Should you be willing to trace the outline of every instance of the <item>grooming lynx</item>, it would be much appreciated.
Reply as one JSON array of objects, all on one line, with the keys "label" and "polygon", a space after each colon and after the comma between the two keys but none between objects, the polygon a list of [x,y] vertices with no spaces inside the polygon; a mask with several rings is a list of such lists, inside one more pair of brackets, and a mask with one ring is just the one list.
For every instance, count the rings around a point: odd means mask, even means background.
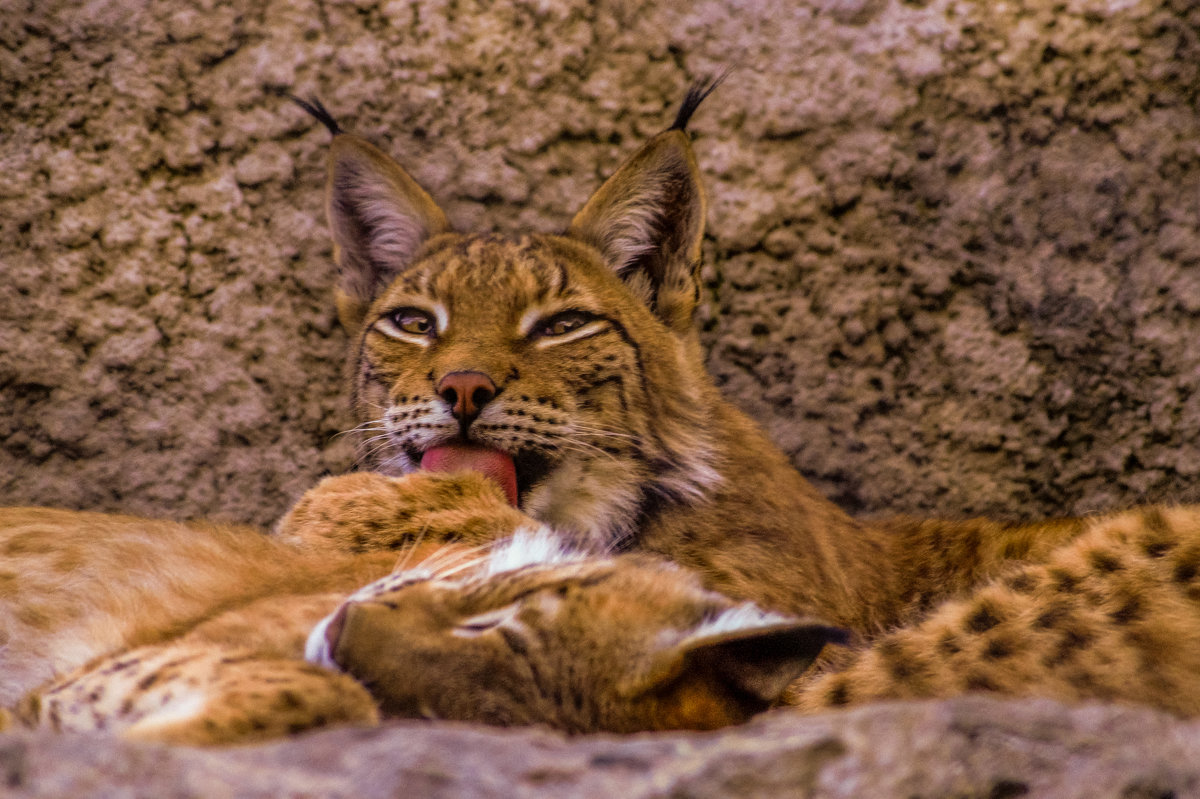
[{"label": "grooming lynx", "polygon": [[[326,209],[340,273],[336,297],[341,321],[351,336],[352,404],[363,432],[362,460],[379,474],[401,475],[453,458],[461,470],[491,473],[520,513],[500,502],[475,516],[497,520],[488,533],[502,535],[522,524],[543,524],[580,546],[600,552],[628,549],[656,554],[698,573],[707,588],[797,615],[812,615],[868,635],[887,629],[937,600],[976,583],[1008,559],[1041,557],[1078,528],[1071,522],[1011,528],[988,522],[856,521],[817,493],[752,421],[722,398],[705,370],[693,319],[700,294],[698,275],[706,202],[685,124],[708,91],[691,90],[672,126],[636,151],[578,211],[564,235],[459,234],[450,230],[444,213],[396,162],[362,139],[343,132],[321,107],[303,104],[332,131]],[[303,500],[291,520],[325,525],[331,537],[369,538],[373,529],[401,535],[406,525],[390,507],[396,491],[381,477],[373,489],[342,490],[332,477]],[[457,504],[448,489],[448,511]]]}]

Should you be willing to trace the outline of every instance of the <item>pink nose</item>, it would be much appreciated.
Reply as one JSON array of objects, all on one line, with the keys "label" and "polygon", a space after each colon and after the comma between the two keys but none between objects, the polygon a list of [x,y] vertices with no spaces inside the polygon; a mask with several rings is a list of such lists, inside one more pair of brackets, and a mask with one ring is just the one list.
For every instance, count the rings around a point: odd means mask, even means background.
[{"label": "pink nose", "polygon": [[472,421],[486,404],[494,398],[497,392],[495,384],[486,374],[475,371],[461,371],[448,373],[437,383],[436,391],[450,407],[454,416],[461,421]]}]

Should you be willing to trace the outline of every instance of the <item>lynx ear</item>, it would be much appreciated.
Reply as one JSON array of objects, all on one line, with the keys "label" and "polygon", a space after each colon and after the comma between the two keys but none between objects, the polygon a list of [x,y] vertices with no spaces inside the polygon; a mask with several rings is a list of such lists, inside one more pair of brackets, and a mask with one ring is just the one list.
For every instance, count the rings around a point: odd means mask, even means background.
[{"label": "lynx ear", "polygon": [[567,233],[598,248],[606,262],[669,327],[678,332],[689,331],[699,294],[697,273],[703,237],[706,201],[688,134],[680,127],[661,132],[634,154],[601,187],[574,218]]},{"label": "lynx ear", "polygon": [[850,638],[848,631],[811,620],[787,620],[780,617],[766,617],[762,621],[736,629],[725,629],[726,624],[699,630],[675,646],[661,653],[647,674],[627,687],[627,696],[652,695],[657,697],[665,715],[671,718],[670,726],[692,728],[712,728],[742,721],[782,701],[787,687],[809,668],[827,643],[846,644]]},{"label": "lynx ear", "polygon": [[358,328],[371,301],[399,273],[412,264],[422,245],[431,237],[450,230],[446,217],[430,196],[391,158],[361,138],[339,132],[333,139],[329,154],[326,210],[340,273],[337,295],[338,317],[349,332]]}]

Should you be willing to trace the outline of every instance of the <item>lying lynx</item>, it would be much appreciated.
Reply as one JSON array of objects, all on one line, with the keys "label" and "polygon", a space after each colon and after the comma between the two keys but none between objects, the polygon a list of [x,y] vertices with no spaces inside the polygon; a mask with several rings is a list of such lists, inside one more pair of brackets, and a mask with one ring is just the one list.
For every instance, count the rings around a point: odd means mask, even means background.
[{"label": "lying lynx", "polygon": [[695,576],[665,561],[634,554],[602,558],[563,554],[508,573],[457,574],[418,569],[365,588],[316,628],[309,640],[309,659],[349,673],[367,685],[386,713],[512,724],[539,722],[569,731],[718,727],[783,701],[809,711],[883,699],[951,696],[973,691],[1079,700],[1088,698],[1149,704],[1181,715],[1200,715],[1200,508],[1147,508],[1093,521],[1041,562],[1011,565],[1003,575],[939,606],[921,621],[891,631],[819,673],[800,678],[827,642],[845,643],[846,632],[823,623],[764,611],[750,604],[731,607],[729,601],[700,587]]},{"label": "lying lynx", "polygon": [[[342,721],[373,723],[378,713],[553,725],[571,731],[716,727],[785,701],[810,709],[886,697],[943,696],[974,690],[1140,701],[1183,714],[1196,713],[1200,582],[1200,511],[1147,509],[1100,519],[1006,526],[984,521],[855,521],[816,493],[750,421],[721,398],[706,373],[692,319],[699,297],[697,277],[705,199],[685,126],[705,92],[692,91],[672,127],[643,146],[593,195],[563,235],[457,235],[427,193],[382,151],[340,129],[319,106],[310,108],[333,132],[327,197],[340,278],[337,310],[354,343],[352,395],[372,472],[328,479],[301,499],[270,540],[246,531],[192,528],[43,511],[13,511],[1,520],[1,701],[53,679],[20,705],[21,718],[66,729],[111,729],[130,736],[201,743],[247,740]],[[504,540],[475,559],[459,548],[370,584],[343,603],[347,591],[391,571],[400,549],[452,541],[478,546]],[[827,642],[866,644],[795,684]]]},{"label": "lying lynx", "polygon": [[[845,632],[816,623],[802,623],[705,590],[680,568],[645,555],[593,559],[571,551],[547,528],[529,528],[487,550],[437,542],[409,545],[399,555],[400,569],[346,598],[350,590],[392,569],[402,542],[377,537],[370,545],[308,537],[304,526],[288,524],[282,541],[248,528],[190,525],[58,510],[0,509],[0,552],[5,555],[4,601],[0,606],[4,703],[11,703],[20,688],[50,681],[17,704],[17,719],[65,731],[105,731],[136,739],[191,744],[242,743],[337,723],[373,724],[384,714],[472,719],[507,724],[548,720],[572,731],[707,728],[741,721],[779,701],[784,689],[828,640],[844,640]],[[369,672],[347,677],[322,647],[344,629],[344,641],[368,645]],[[417,474],[399,481],[416,520],[440,501],[444,483]],[[796,647],[769,682],[733,691],[724,676],[762,671],[761,648]],[[724,668],[720,680],[680,682],[673,660],[711,649]],[[364,629],[359,608],[395,608],[386,592],[403,590],[405,599],[396,616],[411,623],[405,632]],[[455,482],[464,503],[501,498],[498,488],[482,478]],[[535,698],[562,676],[571,678],[566,691]],[[517,653],[550,657],[553,663],[514,662]],[[553,712],[555,702],[568,702],[574,715]],[[410,686],[406,699],[397,697],[397,685]],[[501,634],[510,648],[495,648]],[[524,648],[513,643],[528,634]]]},{"label": "lying lynx", "polygon": [[[849,632],[814,619],[796,618],[706,590],[693,572],[642,552],[607,557],[571,550],[548,528],[526,529],[488,549],[436,545],[432,556],[401,554],[401,568],[340,601],[347,587],[385,569],[395,554],[379,536],[367,551],[303,539],[304,529],[288,525],[291,542],[265,538],[253,530],[198,527],[32,508],[0,512],[0,548],[23,566],[0,619],[24,635],[9,638],[4,667],[35,667],[44,674],[107,651],[22,701],[18,718],[60,730],[104,730],[137,739],[193,744],[242,743],[337,723],[372,724],[384,716],[439,718],[507,725],[541,723],[568,732],[710,729],[740,722],[774,705],[790,704],[809,711],[888,698],[945,697],[972,691],[1144,703],[1182,715],[1200,715],[1200,510],[1148,508],[1080,524],[1076,537],[1039,562],[1011,564],[1001,575],[864,647],[841,654],[839,666],[804,675],[827,643],[848,643]],[[392,482],[408,496],[428,500],[440,487],[425,474]],[[501,491],[481,478],[466,499],[499,499]]]}]

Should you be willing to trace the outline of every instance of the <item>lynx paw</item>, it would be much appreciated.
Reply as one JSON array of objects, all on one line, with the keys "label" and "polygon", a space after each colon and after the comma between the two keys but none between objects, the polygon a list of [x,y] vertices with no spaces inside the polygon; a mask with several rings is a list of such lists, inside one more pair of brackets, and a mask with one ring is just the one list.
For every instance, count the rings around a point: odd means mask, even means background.
[{"label": "lynx paw", "polygon": [[30,726],[43,726],[59,731],[109,731],[133,740],[192,745],[241,744],[337,724],[374,725],[379,719],[377,705],[363,686],[346,675],[330,671],[297,659],[262,657],[249,650],[234,650],[184,644],[144,647],[114,655],[22,699],[17,714]]},{"label": "lynx paw", "polygon": [[418,541],[431,542],[460,541],[471,544],[484,544],[512,534],[518,527],[537,523],[508,504],[505,495],[494,482],[474,472],[435,473],[419,472],[396,478],[364,472],[326,478],[303,496],[276,527],[277,534],[303,546],[333,547],[341,551],[356,552],[402,548]]}]

